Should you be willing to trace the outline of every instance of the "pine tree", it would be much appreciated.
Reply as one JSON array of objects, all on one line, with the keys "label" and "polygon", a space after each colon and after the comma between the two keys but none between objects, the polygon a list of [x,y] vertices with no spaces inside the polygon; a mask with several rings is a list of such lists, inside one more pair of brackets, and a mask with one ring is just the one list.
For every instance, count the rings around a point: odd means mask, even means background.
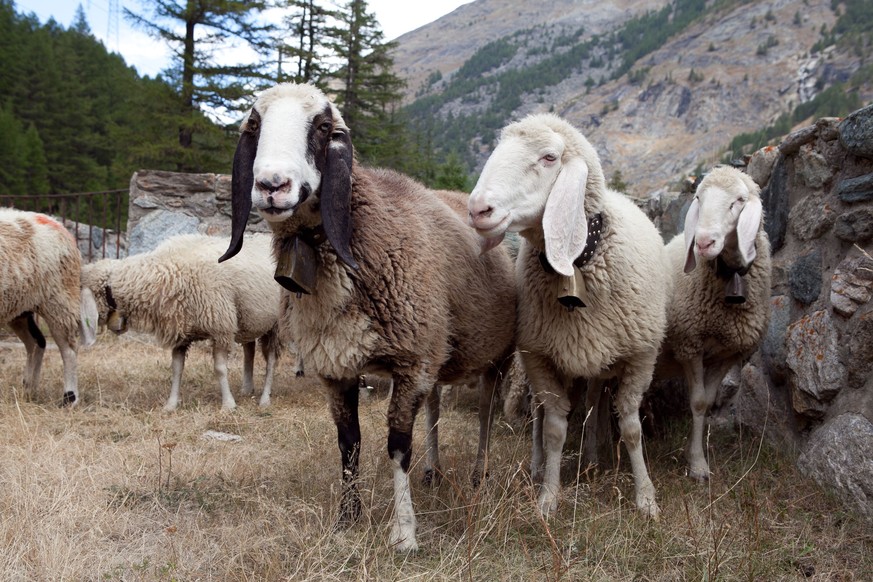
[{"label": "pine tree", "polygon": [[[239,109],[239,101],[249,96],[252,88],[246,82],[256,82],[267,77],[264,63],[249,65],[220,65],[212,57],[214,49],[227,46],[230,42],[241,41],[261,52],[269,48],[268,34],[273,27],[255,23],[253,16],[266,7],[266,2],[259,0],[146,0],[151,9],[150,18],[125,9],[125,14],[131,21],[145,29],[148,33],[167,42],[174,50],[175,71],[171,79],[177,82],[182,101],[178,125],[179,144],[184,148],[191,148],[195,132],[204,126],[196,114],[202,108],[225,109]],[[184,27],[184,33],[176,32],[179,26]],[[186,169],[181,161],[179,169]]]},{"label": "pine tree", "polygon": [[329,21],[334,20],[337,16],[336,11],[320,5],[313,0],[282,0],[281,5],[291,10],[290,14],[283,19],[285,30],[280,31],[280,38],[278,42],[279,61],[277,75],[277,82],[293,81],[300,83],[312,83],[322,87],[329,72],[328,62],[319,52],[323,46],[330,44],[332,35],[337,34],[338,28],[329,25]]},{"label": "pine tree", "polygon": [[404,161],[396,160],[398,144],[405,151],[409,150],[403,145],[405,125],[397,114],[405,82],[392,72],[393,60],[389,54],[396,44],[383,42],[383,34],[375,17],[369,10],[365,0],[349,0],[338,12],[339,27],[334,39],[327,45],[341,62],[341,68],[333,75],[341,87],[337,92],[336,101],[346,123],[352,130],[356,148],[361,157],[369,163],[379,165],[390,165],[398,169],[403,169]]}]

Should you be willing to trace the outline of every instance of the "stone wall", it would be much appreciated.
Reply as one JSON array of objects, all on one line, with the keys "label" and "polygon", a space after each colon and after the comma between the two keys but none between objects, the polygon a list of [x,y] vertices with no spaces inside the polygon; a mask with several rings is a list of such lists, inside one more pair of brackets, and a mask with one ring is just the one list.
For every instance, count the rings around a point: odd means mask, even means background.
[{"label": "stone wall", "polygon": [[[197,233],[230,238],[231,225],[230,188],[230,176],[217,174],[190,174],[161,171],[143,171],[135,172],[130,181],[130,204],[127,228],[128,252],[132,255],[152,250],[163,240],[172,235]],[[251,213],[247,230],[259,232],[269,232],[269,228],[257,214]]]},{"label": "stone wall", "polygon": [[[719,414],[735,423],[747,426],[798,453],[798,465],[803,473],[835,491],[868,518],[873,519],[873,291],[873,106],[855,112],[844,120],[829,117],[792,133],[777,147],[767,147],[753,154],[745,170],[762,186],[766,228],[773,250],[773,275],[770,328],[760,350],[741,370],[737,386],[722,386],[737,392]],[[662,229],[680,230],[691,194],[686,194],[673,201],[660,216]]]}]

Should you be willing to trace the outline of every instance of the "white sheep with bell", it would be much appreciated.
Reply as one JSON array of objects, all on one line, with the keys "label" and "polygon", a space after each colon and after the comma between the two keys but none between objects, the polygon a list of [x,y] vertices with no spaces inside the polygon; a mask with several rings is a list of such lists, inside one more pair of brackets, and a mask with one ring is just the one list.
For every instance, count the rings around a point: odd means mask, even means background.
[{"label": "white sheep with bell", "polygon": [[724,166],[713,169],[700,183],[685,218],[684,233],[675,236],[666,247],[671,273],[674,279],[673,290],[668,308],[668,325],[663,354],[659,359],[657,375],[661,377],[684,374],[688,386],[693,422],[686,453],[689,465],[689,476],[700,481],[709,479],[710,470],[703,448],[703,436],[707,414],[715,400],[718,388],[729,370],[752,355],[759,346],[768,327],[770,311],[771,265],[769,238],[765,232],[760,188],[748,175],[732,167]]},{"label": "white sheep with bell", "polygon": [[603,381],[614,376],[620,380],[615,396],[621,435],[630,456],[636,491],[636,505],[642,513],[656,519],[659,511],[643,455],[639,405],[650,382],[665,328],[669,279],[661,237],[653,223],[625,196],[607,188],[598,155],[583,135],[568,122],[552,114],[537,114],[505,127],[469,199],[470,222],[490,243],[485,248],[498,244],[506,232],[519,232],[523,238],[516,265],[518,296],[517,345],[539,409],[535,416],[532,473],[543,478],[538,504],[544,516],[556,511],[560,489],[560,462],[578,379],[588,379],[586,408],[596,411]]}]

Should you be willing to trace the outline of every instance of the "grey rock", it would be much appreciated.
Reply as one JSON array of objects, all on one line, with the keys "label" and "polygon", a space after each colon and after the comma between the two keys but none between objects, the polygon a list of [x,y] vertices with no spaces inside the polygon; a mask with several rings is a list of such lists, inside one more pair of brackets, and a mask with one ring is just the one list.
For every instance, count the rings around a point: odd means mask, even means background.
[{"label": "grey rock", "polygon": [[778,147],[781,153],[786,156],[791,155],[799,151],[802,146],[814,140],[817,135],[817,129],[814,125],[799,129],[786,136]]},{"label": "grey rock", "polygon": [[790,230],[799,240],[804,241],[820,238],[831,229],[837,218],[836,214],[820,195],[814,194],[809,194],[793,206],[789,212],[788,221]]},{"label": "grey rock", "polygon": [[873,208],[861,208],[861,209],[850,211],[840,216],[836,221],[834,228],[834,235],[842,240],[850,242],[865,242],[873,238]]},{"label": "grey rock", "polygon": [[773,168],[780,154],[779,149],[772,146],[766,146],[753,153],[746,168],[746,173],[763,189],[769,181]]},{"label": "grey rock", "polygon": [[821,486],[833,491],[850,507],[861,513],[867,520],[873,520],[873,464],[870,454],[873,449],[873,424],[864,415],[847,413],[835,417],[814,431],[810,437],[805,448],[798,457],[797,466],[801,473],[813,479]]},{"label": "grey rock", "polygon": [[131,201],[131,203],[141,208],[149,210],[159,208],[159,206],[157,203],[145,196],[140,196]]},{"label": "grey rock", "polygon": [[787,349],[787,364],[791,371],[790,383],[792,390],[792,405],[797,413],[815,418],[822,416],[828,404],[845,384],[846,370],[839,357],[839,341],[837,332],[832,323],[829,311],[820,310],[804,317],[789,326],[786,345]]},{"label": "grey rock", "polygon": [[835,270],[831,279],[830,300],[833,311],[844,317],[850,317],[858,310],[860,306],[868,302],[873,294],[873,259],[866,257],[844,260]]},{"label": "grey rock", "polygon": [[819,153],[812,149],[806,148],[802,148],[799,153],[796,171],[798,171],[802,181],[811,188],[818,189],[823,187],[833,176],[833,170],[828,164],[826,159]]},{"label": "grey rock", "polygon": [[809,304],[815,301],[820,296],[822,285],[822,268],[820,251],[817,249],[807,255],[799,257],[790,268],[788,276],[789,286],[792,297],[803,304]]},{"label": "grey rock", "polygon": [[152,250],[168,237],[180,234],[192,234],[198,232],[199,220],[180,212],[173,212],[165,210],[155,210],[141,219],[129,233],[129,254],[134,255]]},{"label": "grey rock", "polygon": [[134,181],[137,188],[142,191],[153,192],[158,192],[166,196],[174,196],[187,197],[193,192],[212,192],[215,188],[215,174],[194,174],[153,170],[135,173]]},{"label": "grey rock", "polygon": [[[848,338],[847,345],[848,355],[846,359],[848,378],[848,387],[853,389],[860,396],[868,401],[866,406],[873,418],[873,391],[873,311],[868,311],[854,317],[847,333]],[[864,410],[865,404],[853,404],[855,411]]]},{"label": "grey rock", "polygon": [[870,105],[854,112],[845,118],[839,126],[841,142],[849,152],[857,156],[869,158],[873,158],[873,105]]},{"label": "grey rock", "polygon": [[771,245],[771,252],[775,252],[781,249],[784,244],[787,229],[789,209],[789,178],[784,156],[780,157],[775,164],[768,183],[761,193],[766,218],[765,226]]},{"label": "grey rock", "polygon": [[848,203],[853,203],[873,200],[873,172],[862,176],[846,179],[840,182],[836,190],[841,200]]},{"label": "grey rock", "polygon": [[788,326],[791,321],[791,299],[786,295],[771,296],[770,305],[770,319],[768,328],[761,345],[761,352],[763,367],[777,381],[784,381],[784,377],[787,371],[786,354],[786,335]]}]

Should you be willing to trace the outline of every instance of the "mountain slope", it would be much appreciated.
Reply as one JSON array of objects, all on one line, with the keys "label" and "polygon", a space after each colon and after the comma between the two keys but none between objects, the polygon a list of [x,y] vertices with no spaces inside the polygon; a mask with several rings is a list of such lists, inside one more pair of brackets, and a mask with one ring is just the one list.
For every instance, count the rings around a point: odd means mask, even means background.
[{"label": "mountain slope", "polygon": [[[813,54],[812,49],[838,20],[829,0],[683,0],[643,3],[651,12],[630,11],[628,2],[558,2],[553,8],[561,16],[538,26],[533,3],[508,0],[478,0],[427,26],[401,37],[395,57],[399,73],[409,81],[409,114],[414,123],[427,125],[438,147],[462,151],[475,172],[484,163],[497,130],[511,120],[536,111],[555,111],[581,128],[600,152],[608,176],[619,169],[633,195],[644,196],[663,190],[700,164],[708,165],[719,159],[734,135],[759,130],[835,82],[846,81],[861,66],[863,50],[848,51],[831,47]],[[873,86],[869,78],[859,87],[861,101],[870,102]],[[460,48],[452,44],[461,35]]]}]

